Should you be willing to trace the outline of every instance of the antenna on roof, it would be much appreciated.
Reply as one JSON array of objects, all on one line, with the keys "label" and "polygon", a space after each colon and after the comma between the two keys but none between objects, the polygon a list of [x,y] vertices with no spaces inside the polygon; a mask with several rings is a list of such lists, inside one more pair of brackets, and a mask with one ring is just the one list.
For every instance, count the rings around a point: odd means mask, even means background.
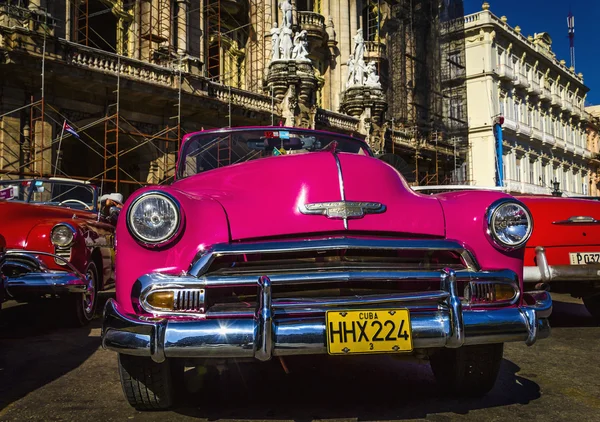
[{"label": "antenna on roof", "polygon": [[575,49],[574,42],[575,34],[574,17],[570,9],[569,12],[567,19],[568,27],[568,34],[570,45],[570,63],[571,67],[575,68]]}]

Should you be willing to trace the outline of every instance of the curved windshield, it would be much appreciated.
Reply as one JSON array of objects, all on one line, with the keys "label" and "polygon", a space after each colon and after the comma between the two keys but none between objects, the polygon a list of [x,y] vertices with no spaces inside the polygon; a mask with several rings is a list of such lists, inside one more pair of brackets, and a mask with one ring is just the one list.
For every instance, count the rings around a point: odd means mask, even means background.
[{"label": "curved windshield", "polygon": [[371,156],[373,155],[365,142],[348,136],[301,129],[282,129],[275,127],[268,128],[248,129],[208,132],[192,136],[184,145],[180,159],[178,173],[178,178],[183,178],[217,168],[270,156],[307,153],[333,149],[337,152],[347,152]]},{"label": "curved windshield", "polygon": [[28,179],[26,180],[0,180],[0,199],[20,201],[31,203],[60,206],[82,210],[95,210],[95,191],[94,187],[82,183],[39,179]]}]

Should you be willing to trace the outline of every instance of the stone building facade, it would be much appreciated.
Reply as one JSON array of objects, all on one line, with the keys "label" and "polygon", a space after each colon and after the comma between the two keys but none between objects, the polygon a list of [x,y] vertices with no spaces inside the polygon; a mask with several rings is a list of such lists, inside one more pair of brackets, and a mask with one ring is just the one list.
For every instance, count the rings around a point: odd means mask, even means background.
[{"label": "stone building facade", "polygon": [[592,196],[600,196],[600,105],[586,107],[585,110],[588,114],[589,118],[586,130],[587,134],[587,148],[591,154],[589,165],[590,169],[590,189],[589,194]]},{"label": "stone building facade", "polygon": [[[592,156],[586,137],[586,130],[590,117],[584,107],[588,89],[583,82],[583,75],[558,58],[552,50],[552,40],[546,32],[527,36],[522,34],[519,26],[510,26],[506,17],[498,17],[491,12],[489,3],[485,2],[482,11],[465,17],[467,84],[469,127],[469,150],[467,165],[472,185],[493,186],[497,183],[497,166],[502,164],[504,176],[503,185],[513,192],[536,193],[550,193],[554,181],[560,182],[560,190],[569,195],[588,195],[594,170],[590,163]],[[504,117],[503,130],[503,153],[501,159],[497,158],[495,137],[493,131],[494,118]]]},{"label": "stone building facade", "polygon": [[[172,178],[179,142],[186,133],[208,128],[247,125],[285,125],[326,129],[364,138],[375,152],[417,182],[424,178],[436,182],[430,171],[446,166],[448,175],[457,164],[456,149],[436,135],[443,110],[459,109],[444,102],[448,92],[441,87],[441,63],[457,63],[441,48],[440,9],[461,13],[463,0],[131,0],[8,0],[0,4],[0,177],[43,175],[69,176],[99,183],[127,194],[146,183],[168,183]],[[272,47],[283,33],[291,34],[292,49],[297,45],[307,51],[303,59],[274,59]],[[66,122],[80,134],[79,139],[60,130]],[[463,22],[446,13],[448,22]],[[438,151],[443,151],[444,157],[438,164]],[[448,67],[446,76],[458,73]]]}]

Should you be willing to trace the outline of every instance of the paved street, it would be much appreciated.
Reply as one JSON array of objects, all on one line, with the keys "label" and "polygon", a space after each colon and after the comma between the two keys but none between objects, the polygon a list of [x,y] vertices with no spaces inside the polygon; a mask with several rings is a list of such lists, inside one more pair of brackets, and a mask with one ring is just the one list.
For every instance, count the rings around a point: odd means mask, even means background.
[{"label": "paved street", "polygon": [[88,329],[66,329],[57,327],[49,310],[33,316],[33,309],[10,302],[0,318],[0,421],[31,420],[193,420],[288,420],[303,421],[317,419],[340,420],[399,420],[403,419],[458,420],[600,420],[600,327],[595,325],[580,302],[563,295],[555,295],[552,337],[529,348],[522,344],[507,344],[500,378],[491,394],[481,400],[452,400],[437,396],[429,365],[400,362],[390,358],[328,359],[286,359],[290,373],[286,375],[277,360],[267,364],[241,364],[202,394],[197,392],[202,379],[198,374],[187,373],[188,396],[173,412],[141,413],[132,409],[123,398],[116,367],[116,354],[99,348],[101,320],[99,316]]}]

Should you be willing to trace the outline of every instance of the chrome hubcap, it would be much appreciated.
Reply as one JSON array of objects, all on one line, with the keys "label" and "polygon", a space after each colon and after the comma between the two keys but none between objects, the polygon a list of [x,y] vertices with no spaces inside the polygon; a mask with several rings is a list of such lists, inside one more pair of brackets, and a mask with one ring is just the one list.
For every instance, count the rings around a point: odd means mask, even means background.
[{"label": "chrome hubcap", "polygon": [[83,307],[86,314],[88,315],[92,312],[96,294],[95,289],[95,280],[93,271],[90,269],[86,272],[87,286],[86,292],[83,295]]}]

